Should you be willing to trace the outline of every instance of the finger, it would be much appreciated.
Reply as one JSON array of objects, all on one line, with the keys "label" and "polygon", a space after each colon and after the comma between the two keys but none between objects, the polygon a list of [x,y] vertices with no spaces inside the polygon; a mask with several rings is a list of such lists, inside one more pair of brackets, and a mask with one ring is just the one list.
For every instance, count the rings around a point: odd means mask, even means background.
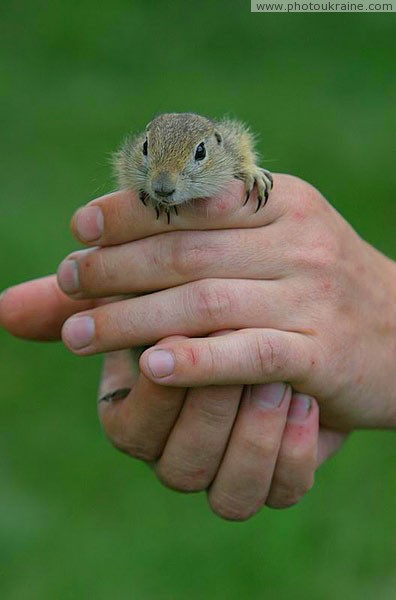
[{"label": "finger", "polygon": [[0,325],[16,336],[22,338],[43,341],[48,341],[60,339],[62,325],[67,318],[76,313],[95,307],[95,300],[74,300],[65,295],[59,288],[55,274],[46,277],[26,282],[10,288],[5,293],[0,300]]},{"label": "finger", "polygon": [[183,407],[170,435],[163,453],[157,465],[156,470],[158,477],[169,487],[180,491],[189,492],[198,491],[206,489],[212,481],[218,468],[225,450],[238,408],[243,387],[239,386],[212,386],[195,388],[188,391]]},{"label": "finger", "polygon": [[286,421],[291,394],[291,387],[284,384],[275,384],[247,387],[238,414],[224,458],[208,495],[209,504],[214,512],[221,517],[232,520],[245,520],[257,512],[264,504],[268,495]]},{"label": "finger", "polygon": [[73,297],[96,296],[145,292],[168,288],[199,279],[217,278],[256,279],[279,279],[295,271],[294,253],[290,255],[289,242],[284,230],[280,233],[280,224],[276,224],[264,233],[261,227],[251,230],[241,229],[209,231],[196,231],[192,236],[190,231],[179,231],[161,234],[114,247],[101,248],[97,247],[72,253],[61,264],[58,270],[58,283],[62,290]]},{"label": "finger", "polygon": [[349,434],[344,432],[328,429],[324,427],[320,427],[319,432],[318,450],[317,457],[317,468],[337,452],[345,442]]},{"label": "finger", "polygon": [[92,311],[77,315],[66,322],[63,329],[63,340],[69,349],[79,354],[91,354],[99,352],[116,350],[143,344],[149,344],[175,333],[192,337],[204,335],[213,330],[226,329],[243,329],[251,327],[285,328],[295,331],[308,331],[300,312],[289,309],[296,301],[291,290],[276,281],[221,280],[210,279],[190,283],[185,285],[99,307]]},{"label": "finger", "polygon": [[[209,386],[188,390],[184,402],[183,407],[168,439],[163,453],[156,466],[157,474],[164,484],[171,488],[186,492],[198,491],[206,489],[212,481],[223,456],[238,408],[244,386]],[[213,338],[228,334],[231,330],[219,330],[209,335]]]},{"label": "finger", "polygon": [[152,205],[144,206],[140,200],[137,193],[127,190],[115,192],[96,199],[78,210],[72,220],[72,232],[78,240],[88,245],[99,245],[103,246],[119,244],[143,238],[166,231],[185,229],[225,229],[239,227],[255,227],[272,223],[281,216],[292,206],[296,206],[299,198],[306,196],[309,185],[295,177],[277,174],[274,178],[274,186],[267,204],[262,210],[255,212],[257,204],[257,190],[253,192],[247,205],[243,206],[246,196],[242,181],[233,180],[224,191],[212,198],[198,199],[180,207],[177,215],[173,215],[168,225],[165,214],[157,220]]},{"label": "finger", "polygon": [[322,360],[315,342],[307,336],[297,333],[266,329],[245,329],[217,338],[205,338],[189,339],[168,343],[162,343],[145,351],[140,358],[140,369],[150,380],[166,385],[192,387],[206,385],[220,385],[266,383],[280,381],[291,381],[295,387],[302,386],[307,380],[311,383],[316,371],[317,363]]},{"label": "finger", "polygon": [[152,383],[143,375],[138,372],[134,358],[128,350],[109,354],[105,358],[101,384],[100,388],[98,409],[100,419],[107,437],[116,448],[136,458],[150,462],[156,460],[161,454],[173,425],[177,418],[184,400],[185,390],[181,388],[173,389],[160,386]]},{"label": "finger", "polygon": [[318,447],[319,413],[318,405],[314,399],[306,395],[295,393],[292,397],[284,431],[269,494],[266,501],[267,505],[273,508],[287,508],[297,503],[313,486],[317,461]]}]

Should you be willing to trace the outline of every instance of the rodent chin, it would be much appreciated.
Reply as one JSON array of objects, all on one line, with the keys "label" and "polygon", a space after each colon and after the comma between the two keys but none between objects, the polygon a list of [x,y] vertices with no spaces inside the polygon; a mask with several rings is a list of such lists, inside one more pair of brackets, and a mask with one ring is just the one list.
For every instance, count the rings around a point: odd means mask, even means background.
[{"label": "rodent chin", "polygon": [[183,197],[177,194],[175,194],[171,197],[169,197],[165,199],[162,197],[157,196],[153,194],[151,197],[154,204],[165,207],[169,206],[173,206],[180,205],[189,200],[191,200],[191,197]]}]

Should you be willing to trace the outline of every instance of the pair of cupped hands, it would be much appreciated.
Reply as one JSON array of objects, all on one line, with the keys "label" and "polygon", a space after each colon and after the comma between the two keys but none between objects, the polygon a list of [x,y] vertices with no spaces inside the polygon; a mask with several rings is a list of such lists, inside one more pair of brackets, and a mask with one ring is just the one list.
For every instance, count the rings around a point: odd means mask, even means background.
[{"label": "pair of cupped hands", "polygon": [[[10,287],[0,301],[0,323],[15,335],[32,339],[61,339],[78,356],[106,353],[99,395],[99,415],[107,436],[116,447],[150,464],[159,479],[171,488],[187,492],[207,490],[211,510],[225,518],[240,520],[249,518],[264,505],[283,509],[296,503],[313,485],[315,470],[339,448],[350,431],[357,428],[392,427],[396,426],[395,364],[395,331],[396,265],[365,242],[313,187],[296,177],[277,174],[267,206],[254,213],[255,197],[245,206],[243,184],[235,179],[221,195],[184,206],[168,225],[164,216],[156,221],[154,210],[143,205],[132,191],[119,191],[97,199],[77,211],[72,220],[73,235],[90,248],[72,253],[61,264],[56,275]],[[137,348],[145,346],[137,369]]]}]

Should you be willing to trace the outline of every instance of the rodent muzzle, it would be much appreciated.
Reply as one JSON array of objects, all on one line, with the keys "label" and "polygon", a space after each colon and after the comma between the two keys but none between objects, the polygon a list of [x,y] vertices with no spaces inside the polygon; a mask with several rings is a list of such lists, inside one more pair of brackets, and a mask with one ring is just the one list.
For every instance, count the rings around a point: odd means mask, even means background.
[{"label": "rodent muzzle", "polygon": [[173,189],[168,191],[163,190],[159,190],[155,188],[153,188],[156,195],[160,196],[165,198],[171,196],[177,190]]},{"label": "rodent muzzle", "polygon": [[153,178],[151,184],[154,194],[162,198],[166,198],[173,195],[176,190],[176,183],[175,178],[172,174],[168,173],[160,173]]}]

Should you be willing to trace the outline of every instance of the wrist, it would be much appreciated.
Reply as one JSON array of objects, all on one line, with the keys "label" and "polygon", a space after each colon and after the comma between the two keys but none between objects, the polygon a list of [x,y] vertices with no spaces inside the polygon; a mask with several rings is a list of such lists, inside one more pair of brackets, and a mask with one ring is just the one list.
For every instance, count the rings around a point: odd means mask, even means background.
[{"label": "wrist", "polygon": [[375,254],[375,258],[378,265],[377,272],[379,275],[373,284],[378,286],[380,301],[377,308],[378,314],[378,321],[379,331],[382,341],[381,353],[379,358],[383,365],[382,369],[379,363],[378,365],[380,375],[379,382],[382,376],[383,388],[379,390],[378,396],[374,389],[373,402],[378,403],[382,414],[381,422],[377,426],[383,428],[396,428],[396,262],[384,255],[371,246],[371,251]]}]

